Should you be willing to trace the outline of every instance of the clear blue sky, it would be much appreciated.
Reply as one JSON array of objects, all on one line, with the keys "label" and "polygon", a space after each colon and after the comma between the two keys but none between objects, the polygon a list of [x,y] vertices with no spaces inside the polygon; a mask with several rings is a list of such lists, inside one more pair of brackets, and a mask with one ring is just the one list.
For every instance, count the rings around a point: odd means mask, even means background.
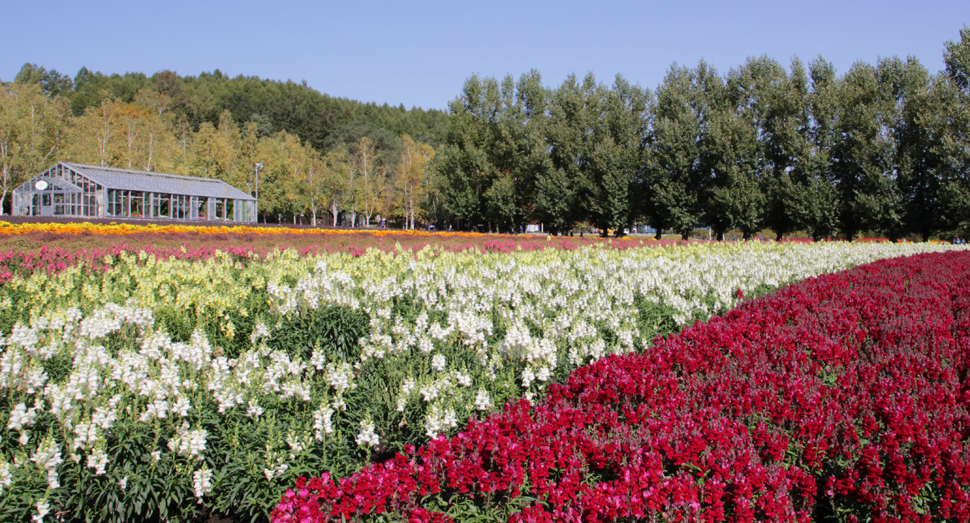
[{"label": "clear blue sky", "polygon": [[943,42],[959,39],[959,30],[970,21],[970,0],[797,1],[564,1],[355,1],[331,2],[286,0],[217,2],[202,0],[0,0],[0,79],[10,81],[27,61],[72,76],[83,66],[107,74],[134,71],[149,75],[168,68],[186,76],[220,69],[224,74],[306,82],[313,88],[328,95],[372,102],[442,109],[459,94],[465,79],[472,75],[516,78],[536,68],[547,86],[557,87],[569,73],[594,73],[600,82],[610,84],[618,72],[631,82],[654,90],[673,62],[691,66],[704,59],[722,73],[743,63],[748,56],[768,55],[787,66],[795,55],[807,63],[820,55],[833,63],[841,75],[857,60],[873,63],[880,57],[915,56],[933,73],[942,70]]}]

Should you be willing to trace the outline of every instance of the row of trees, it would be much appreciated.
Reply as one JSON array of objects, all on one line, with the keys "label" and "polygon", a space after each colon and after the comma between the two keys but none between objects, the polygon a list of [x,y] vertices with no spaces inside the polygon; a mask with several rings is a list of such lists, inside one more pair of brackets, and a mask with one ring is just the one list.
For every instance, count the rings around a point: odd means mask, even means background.
[{"label": "row of trees", "polygon": [[183,78],[171,72],[106,76],[83,69],[73,79],[28,63],[13,83],[0,86],[0,155],[3,192],[57,160],[215,177],[242,189],[255,190],[255,165],[259,163],[260,208],[262,220],[287,221],[302,216],[314,224],[325,209],[334,224],[342,213],[353,224],[369,224],[375,216],[393,217],[406,227],[449,220],[464,226],[483,224],[506,229],[527,222],[541,222],[553,233],[571,232],[578,224],[619,231],[637,222],[686,235],[695,228],[709,225],[719,237],[738,229],[747,238],[768,227],[781,237],[801,230],[817,239],[838,234],[850,239],[869,230],[893,238],[970,230],[970,30],[963,28],[960,41],[944,44],[945,71],[932,75],[916,59],[885,58],[874,65],[859,62],[841,76],[821,57],[806,66],[795,58],[787,69],[772,58],[753,58],[722,75],[703,61],[694,67],[673,66],[654,92],[629,83],[619,75],[611,86],[601,85],[591,73],[581,81],[572,76],[555,89],[544,87],[538,72],[502,79],[470,77],[446,113],[382,106],[330,98],[299,84],[211,74]]},{"label": "row of trees", "polygon": [[[292,130],[268,131],[265,125],[276,126],[273,122],[249,120],[240,125],[229,109],[223,109],[215,123],[203,119],[196,128],[171,96],[155,88],[142,88],[131,97],[120,98],[102,87],[98,100],[76,115],[72,109],[76,100],[70,94],[84,95],[85,91],[71,91],[71,86],[81,85],[32,65],[26,65],[15,82],[0,87],[0,214],[10,206],[7,196],[14,187],[56,162],[61,161],[217,178],[253,194],[259,184],[260,215],[263,221],[304,220],[315,225],[320,214],[327,211],[334,225],[342,213],[349,214],[349,223],[367,226],[376,215],[409,217],[407,223],[414,224],[422,187],[428,186],[428,165],[435,152],[430,145],[378,126],[379,120],[352,122],[327,135],[328,147],[318,147]],[[256,163],[262,163],[257,180]]]},{"label": "row of trees", "polygon": [[710,226],[720,239],[726,231],[740,230],[747,238],[768,227],[780,236],[802,230],[817,239],[839,234],[849,239],[868,230],[894,239],[914,234],[926,239],[939,231],[966,230],[970,222],[970,28],[962,29],[960,42],[945,43],[946,71],[932,76],[916,59],[885,58],[874,65],[860,62],[839,77],[830,63],[820,58],[807,65],[795,58],[788,69],[768,57],[752,58],[723,76],[703,61],[693,68],[673,66],[655,93],[629,84],[620,75],[609,89],[589,75],[581,82],[572,76],[556,89],[544,89],[535,70],[519,79],[469,78],[460,97],[451,104],[452,129],[435,162],[443,178],[442,194],[446,209],[461,219],[511,224],[538,219],[554,232],[563,232],[584,221],[602,230],[621,230],[637,221],[686,235],[696,227]]}]

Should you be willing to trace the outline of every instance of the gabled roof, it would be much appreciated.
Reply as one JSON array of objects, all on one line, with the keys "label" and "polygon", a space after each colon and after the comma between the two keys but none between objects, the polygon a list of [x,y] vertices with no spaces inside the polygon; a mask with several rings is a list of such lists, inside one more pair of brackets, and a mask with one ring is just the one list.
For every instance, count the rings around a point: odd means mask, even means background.
[{"label": "gabled roof", "polygon": [[254,201],[255,198],[220,180],[150,172],[60,162],[60,164],[69,168],[105,187],[111,189],[164,193],[172,194]]},{"label": "gabled roof", "polygon": [[71,183],[65,180],[55,177],[40,175],[27,182],[27,184],[35,184],[39,181],[42,180],[59,189],[64,191],[82,193],[82,189]]}]

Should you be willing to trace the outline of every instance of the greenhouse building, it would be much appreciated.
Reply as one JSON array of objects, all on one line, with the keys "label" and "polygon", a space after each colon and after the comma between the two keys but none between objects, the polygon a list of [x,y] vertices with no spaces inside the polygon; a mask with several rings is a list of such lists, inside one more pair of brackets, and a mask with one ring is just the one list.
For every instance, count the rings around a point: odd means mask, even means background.
[{"label": "greenhouse building", "polygon": [[255,222],[257,212],[256,199],[221,180],[60,162],[13,190],[13,215],[26,216],[67,217],[106,219],[201,220],[215,220],[239,222]]}]

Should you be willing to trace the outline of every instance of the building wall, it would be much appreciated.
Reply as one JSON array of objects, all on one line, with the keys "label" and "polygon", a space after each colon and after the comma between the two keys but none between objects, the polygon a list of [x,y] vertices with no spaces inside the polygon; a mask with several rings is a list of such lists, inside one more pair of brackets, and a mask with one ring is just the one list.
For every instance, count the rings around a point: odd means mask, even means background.
[{"label": "building wall", "polygon": [[[58,164],[14,189],[12,196],[13,208],[10,213],[15,216],[41,216],[137,219],[206,220],[221,220],[239,222],[256,222],[254,202],[246,200],[115,189],[102,186],[78,172],[62,164]],[[48,185],[43,189],[38,189],[36,183],[42,179]]]}]

